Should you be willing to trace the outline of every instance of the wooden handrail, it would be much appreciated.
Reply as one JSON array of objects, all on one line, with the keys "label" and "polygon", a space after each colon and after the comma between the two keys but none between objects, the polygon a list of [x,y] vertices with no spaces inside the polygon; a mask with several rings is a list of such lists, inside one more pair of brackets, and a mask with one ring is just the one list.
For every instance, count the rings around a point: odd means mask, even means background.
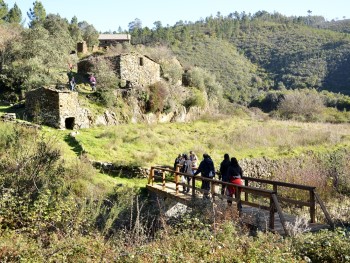
[{"label": "wooden handrail", "polygon": [[257,182],[269,184],[276,186],[281,186],[286,187],[303,190],[313,190],[317,187],[312,186],[300,185],[302,184],[289,183],[277,181],[265,179],[256,178],[243,176],[242,179],[245,180]]},{"label": "wooden handrail", "polygon": [[[331,227],[334,227],[334,224],[323,202],[319,196],[316,191],[316,187],[297,184],[293,183],[289,183],[271,180],[263,179],[248,177],[242,177],[243,180],[245,180],[245,185],[248,186],[250,181],[264,183],[273,185],[273,189],[277,194],[278,200],[287,202],[296,205],[308,206],[310,209],[310,223],[316,223],[316,203],[319,203],[320,206],[328,223]],[[309,200],[307,201],[296,200],[279,196],[277,186],[287,187],[296,189],[309,191]],[[287,232],[285,228],[286,234]],[[246,198],[247,200],[247,195]]]},{"label": "wooden handrail", "polygon": [[[322,201],[316,192],[316,187],[276,181],[249,177],[244,177],[241,179],[245,181],[245,185],[238,185],[215,179],[183,173],[179,171],[180,166],[176,166],[176,171],[167,167],[153,166],[151,168],[148,183],[153,185],[156,175],[155,170],[161,170],[163,173],[161,177],[163,191],[165,187],[166,182],[175,182],[176,186],[176,194],[179,194],[179,185],[185,185],[180,182],[180,176],[183,175],[192,179],[192,197],[195,197],[197,189],[195,185],[196,180],[207,181],[211,184],[211,192],[213,200],[217,196],[222,196],[219,194],[215,193],[214,185],[231,186],[235,188],[235,198],[229,197],[223,197],[229,200],[236,200],[238,209],[240,209],[241,203],[251,206],[270,210],[269,228],[273,230],[274,228],[274,213],[277,212],[280,218],[283,227],[286,234],[289,234],[279,201],[287,202],[295,205],[310,206],[310,222],[315,224],[316,218],[316,201],[320,204],[321,208],[325,215],[326,219],[332,227],[333,223]],[[297,200],[280,196],[278,194],[278,186],[286,187],[308,191],[309,191],[309,200],[305,201]],[[248,198],[249,194],[257,195],[264,198],[269,198],[270,202],[270,206],[265,206],[250,202]],[[255,187],[249,186],[249,181],[264,183],[273,185],[273,190],[263,189]],[[166,178],[164,172],[168,172],[174,174],[174,180]],[[244,200],[241,200],[241,192],[244,192]],[[200,190],[201,192],[205,192],[205,190]]]}]

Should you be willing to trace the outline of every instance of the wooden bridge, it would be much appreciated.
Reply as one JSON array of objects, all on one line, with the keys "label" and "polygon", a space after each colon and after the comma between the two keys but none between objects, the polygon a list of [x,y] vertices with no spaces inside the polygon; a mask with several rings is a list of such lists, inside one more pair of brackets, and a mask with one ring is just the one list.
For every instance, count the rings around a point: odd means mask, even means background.
[{"label": "wooden bridge", "polygon": [[[236,185],[219,180],[185,174],[168,168],[155,166],[151,168],[147,186],[148,190],[164,197],[167,197],[190,207],[196,204],[195,200],[203,198],[203,194],[210,195],[210,202],[220,202],[224,205],[229,200],[237,203],[237,208],[239,215],[243,222],[257,227],[263,230],[268,230],[285,235],[290,235],[291,225],[296,224],[297,216],[289,212],[296,208],[299,210],[304,207],[308,207],[309,220],[306,228],[312,232],[327,228],[334,227],[332,220],[325,206],[316,191],[316,187],[302,185],[248,177],[243,177],[244,185]],[[179,188],[186,184],[179,181],[183,174],[191,178],[190,193],[182,193]],[[235,187],[235,197],[231,197],[221,194],[220,188],[225,185]],[[326,223],[316,223],[316,207],[317,203],[320,207]],[[210,193],[197,187],[198,181],[208,181],[210,184]],[[282,204],[285,204],[288,213],[283,211]],[[289,193],[289,196],[283,196],[283,192]],[[292,196],[297,194],[298,199]]]}]

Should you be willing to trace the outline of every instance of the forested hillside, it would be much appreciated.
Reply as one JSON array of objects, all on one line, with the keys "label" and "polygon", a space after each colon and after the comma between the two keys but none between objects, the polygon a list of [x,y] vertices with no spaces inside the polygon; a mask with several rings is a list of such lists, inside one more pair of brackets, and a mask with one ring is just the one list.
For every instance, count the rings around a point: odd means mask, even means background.
[{"label": "forested hillside", "polygon": [[[172,46],[178,55],[185,61],[189,54],[193,53],[192,57],[201,57],[201,62],[209,59],[212,55],[213,50],[220,49],[223,55],[231,50],[236,49],[254,64],[267,73],[270,81],[269,87],[275,89],[284,87],[288,89],[307,88],[313,88],[349,94],[350,90],[348,85],[350,77],[348,73],[350,69],[349,59],[350,51],[350,38],[348,34],[322,29],[319,23],[323,22],[322,27],[344,32],[350,27],[345,21],[339,30],[340,21],[334,27],[335,23],[326,23],[319,17],[287,17],[277,13],[272,14],[262,11],[252,15],[233,13],[226,17],[221,16],[219,12],[216,17],[208,17],[204,20],[185,24],[179,23],[170,28],[157,27],[152,34],[143,35],[148,29],[132,28],[135,43],[142,43],[147,44],[163,41]],[[205,69],[216,73],[224,85],[233,73],[229,70],[222,70],[227,76],[218,72],[217,67],[225,68],[226,64],[221,62],[222,58],[218,57],[216,63],[200,63]],[[228,56],[227,60],[239,67],[241,62]],[[205,44],[207,53],[203,53],[198,46],[198,42]],[[232,82],[230,86],[240,89],[241,83]],[[232,46],[228,45],[222,46],[219,42],[230,42]],[[204,40],[204,35],[211,39],[210,44]],[[193,49],[188,49],[188,43],[192,43]],[[208,45],[216,46],[208,48]]]},{"label": "forested hillside", "polygon": [[[178,21],[175,25],[164,27],[160,21],[155,21],[153,30],[143,26],[139,18],[129,23],[128,33],[132,34],[132,45],[118,46],[114,51],[122,52],[134,50],[143,51],[162,66],[163,78],[167,83],[163,85],[165,94],[172,94],[171,90],[176,90],[175,83],[183,81],[190,97],[183,101],[164,96],[159,104],[165,107],[143,107],[152,111],[174,110],[174,104],[184,105],[187,109],[196,105],[205,108],[218,100],[221,109],[239,104],[245,106],[255,106],[269,112],[277,110],[286,99],[291,90],[303,90],[296,93],[300,102],[303,96],[310,100],[311,93],[324,106],[345,110],[350,110],[349,88],[350,74],[350,41],[348,20],[326,22],[322,16],[288,17],[278,13],[260,11],[254,14],[234,12],[224,17],[218,12],[215,17],[210,16],[195,22]],[[73,17],[70,22],[58,14],[46,14],[45,8],[40,1],[33,2],[33,8],[28,12],[29,20],[28,29],[19,24],[23,15],[16,5],[11,9],[1,0],[3,14],[0,24],[1,37],[0,42],[0,84],[1,98],[11,102],[16,102],[22,100],[26,91],[42,86],[67,84],[67,64],[76,64],[84,55],[74,56],[77,41],[85,40],[89,49],[89,55],[95,56],[104,55],[104,51],[93,52],[93,48],[98,42],[98,31],[86,21],[78,21],[78,17]],[[122,100],[113,95],[118,79],[107,65],[96,65],[95,73],[99,79],[99,87],[92,101],[110,107],[118,105]],[[145,105],[152,104],[150,98],[156,98],[149,87],[145,91],[136,92],[138,101],[142,101],[144,92]],[[347,118],[317,116],[314,120],[347,121]],[[174,59],[179,60],[181,65],[173,64]],[[83,84],[85,80],[82,76],[78,76]],[[279,117],[285,114],[278,112]],[[171,74],[173,80],[168,81]],[[294,115],[289,113],[283,117]],[[309,116],[302,118],[310,120]]]}]

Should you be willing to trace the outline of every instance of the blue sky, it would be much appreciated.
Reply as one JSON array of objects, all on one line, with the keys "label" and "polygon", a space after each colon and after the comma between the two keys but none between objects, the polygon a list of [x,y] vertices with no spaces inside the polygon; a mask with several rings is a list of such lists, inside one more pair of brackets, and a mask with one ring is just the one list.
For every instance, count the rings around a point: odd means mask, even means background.
[{"label": "blue sky", "polygon": [[[337,19],[350,18],[350,0],[246,0],[173,0],[169,1],[165,0],[101,0],[97,1],[91,0],[41,0],[47,13],[59,14],[70,21],[75,14],[79,21],[86,21],[91,24],[99,31],[117,31],[119,26],[123,29],[128,29],[129,22],[134,21],[136,17],[141,20],[143,27],[147,26],[153,29],[155,21],[161,21],[163,26],[169,25],[173,25],[178,21],[191,21],[193,22],[211,15],[215,16],[218,11],[225,16],[236,11],[240,13],[244,11],[252,14],[260,10],[264,10],[272,13],[275,11],[288,16],[294,15],[299,16],[306,16],[308,10],[311,10],[313,15],[322,15],[328,20]],[[10,9],[15,2],[20,7],[23,17],[28,20],[26,13],[33,5],[34,0],[5,0]]]}]

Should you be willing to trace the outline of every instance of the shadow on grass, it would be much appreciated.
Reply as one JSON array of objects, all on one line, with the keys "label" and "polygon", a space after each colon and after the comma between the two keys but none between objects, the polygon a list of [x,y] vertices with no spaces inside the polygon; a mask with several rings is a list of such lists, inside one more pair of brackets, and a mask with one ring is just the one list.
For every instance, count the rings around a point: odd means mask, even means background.
[{"label": "shadow on grass", "polygon": [[25,113],[25,107],[24,103],[21,103],[10,106],[6,105],[4,105],[0,104],[0,114],[10,113],[14,113],[16,114],[16,118],[22,120],[27,120],[27,117]]},{"label": "shadow on grass", "polygon": [[73,137],[68,134],[64,137],[64,141],[68,144],[77,155],[80,156],[83,152],[84,151],[83,148],[79,142]]}]

